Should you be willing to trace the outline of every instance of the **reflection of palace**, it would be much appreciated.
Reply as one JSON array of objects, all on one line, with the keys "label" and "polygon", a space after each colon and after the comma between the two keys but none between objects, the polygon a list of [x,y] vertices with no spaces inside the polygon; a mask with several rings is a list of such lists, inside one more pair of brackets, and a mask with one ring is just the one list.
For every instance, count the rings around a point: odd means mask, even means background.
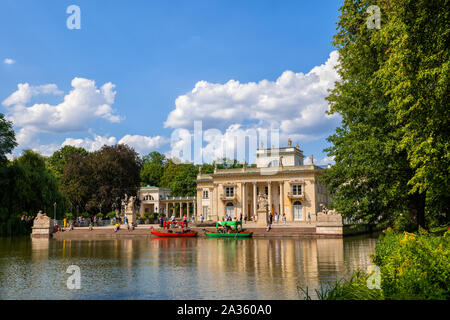
[{"label": "reflection of palace", "polygon": [[264,193],[267,197],[269,202],[269,211],[275,214],[286,215],[287,222],[298,221],[305,221],[309,212],[312,221],[316,221],[316,215],[320,210],[320,203],[328,207],[328,193],[325,185],[320,183],[318,179],[324,169],[313,164],[309,165],[303,165],[304,156],[298,145],[293,147],[290,139],[287,147],[265,149],[261,146],[257,151],[256,168],[249,167],[244,163],[243,168],[233,169],[215,169],[213,174],[203,174],[199,172],[197,179],[197,197],[178,198],[170,197],[170,190],[156,187],[145,187],[140,189],[139,196],[141,203],[140,213],[149,212],[160,212],[169,215],[181,216],[183,208],[187,208],[189,214],[194,214],[198,220],[202,213],[205,220],[219,220],[226,215],[239,218],[241,215],[249,220],[257,215],[257,196]]}]

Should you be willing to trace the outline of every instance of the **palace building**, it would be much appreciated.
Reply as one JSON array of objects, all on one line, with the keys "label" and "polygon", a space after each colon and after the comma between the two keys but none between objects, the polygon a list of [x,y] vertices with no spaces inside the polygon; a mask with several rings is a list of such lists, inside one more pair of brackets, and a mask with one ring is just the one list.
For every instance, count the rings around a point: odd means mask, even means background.
[{"label": "palace building", "polygon": [[261,219],[258,215],[258,196],[261,194],[265,195],[268,201],[268,211],[274,215],[278,213],[281,217],[285,214],[287,222],[306,221],[309,213],[313,222],[317,220],[317,214],[321,209],[321,205],[328,207],[328,192],[326,186],[318,181],[324,169],[318,166],[314,165],[312,156],[310,165],[304,165],[304,155],[297,144],[294,148],[290,139],[287,147],[263,149],[261,145],[256,154],[256,167],[248,167],[245,162],[242,168],[234,169],[217,169],[216,165],[213,174],[202,174],[200,166],[197,178],[197,197],[171,197],[169,189],[148,186],[140,188],[138,196],[140,200],[140,207],[139,212],[141,216],[146,212],[151,213],[155,212],[164,213],[168,217],[173,215],[178,218],[182,217],[185,207],[189,216],[194,215],[197,221],[202,214],[205,221],[214,221],[221,220],[226,216],[239,219],[246,217],[248,221],[257,221]]},{"label": "palace building", "polygon": [[309,213],[312,221],[316,221],[318,212],[321,211],[321,204],[328,207],[328,192],[326,186],[318,181],[324,169],[318,166],[314,165],[312,156],[310,165],[304,165],[304,156],[298,145],[293,147],[290,139],[287,147],[263,149],[261,145],[256,154],[256,168],[249,167],[244,163],[243,167],[238,169],[215,169],[213,174],[203,174],[199,172],[197,179],[197,219],[201,215],[207,220],[221,220],[225,215],[234,218],[246,217],[248,221],[261,219],[258,215],[258,194],[265,194],[268,200],[269,208],[269,213],[285,215],[288,222],[306,221]]}]

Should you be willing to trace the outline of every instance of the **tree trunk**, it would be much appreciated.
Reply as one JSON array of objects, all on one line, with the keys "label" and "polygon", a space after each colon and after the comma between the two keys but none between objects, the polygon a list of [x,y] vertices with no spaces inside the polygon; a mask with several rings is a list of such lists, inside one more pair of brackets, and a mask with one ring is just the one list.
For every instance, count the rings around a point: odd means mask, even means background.
[{"label": "tree trunk", "polygon": [[409,196],[409,202],[408,207],[411,214],[411,217],[414,217],[417,225],[417,229],[421,228],[426,229],[425,222],[425,194],[423,194],[415,193],[415,194]]}]

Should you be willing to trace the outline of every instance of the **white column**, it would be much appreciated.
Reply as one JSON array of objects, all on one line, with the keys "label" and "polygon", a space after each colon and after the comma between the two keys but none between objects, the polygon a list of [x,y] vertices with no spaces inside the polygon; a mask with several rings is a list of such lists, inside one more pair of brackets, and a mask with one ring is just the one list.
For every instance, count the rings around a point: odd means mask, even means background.
[{"label": "white column", "polygon": [[[213,209],[213,198],[215,194],[214,188],[210,189],[209,190],[210,206],[209,205],[208,212],[208,217],[204,216],[205,221],[207,218],[212,219]],[[201,213],[203,213],[203,206],[201,209]]]},{"label": "white column", "polygon": [[193,204],[193,214],[196,219],[197,219],[197,201],[195,200]]},{"label": "white column", "polygon": [[184,203],[180,202],[180,209],[179,214],[180,212],[180,218],[182,218],[182,212],[183,204]]},{"label": "white column", "polygon": [[257,190],[256,186],[256,182],[253,182],[253,213],[254,217],[257,217],[257,198],[256,191],[257,193],[256,188]]},{"label": "white column", "polygon": [[271,181],[268,181],[268,200],[269,206],[268,211],[269,215],[272,214],[272,193],[271,186],[272,188]]},{"label": "white column", "polygon": [[246,218],[247,212],[246,207],[247,209],[246,194],[246,184],[244,181],[242,184],[242,199],[241,197],[242,205],[241,203],[242,210],[241,208],[242,212],[243,220],[245,216]]},{"label": "white column", "polygon": [[215,210],[216,216],[216,220],[219,221],[218,203],[219,201],[219,185],[216,185],[215,190],[216,197]]},{"label": "white column", "polygon": [[282,180],[280,183],[280,216],[282,217],[284,213],[284,184]]}]

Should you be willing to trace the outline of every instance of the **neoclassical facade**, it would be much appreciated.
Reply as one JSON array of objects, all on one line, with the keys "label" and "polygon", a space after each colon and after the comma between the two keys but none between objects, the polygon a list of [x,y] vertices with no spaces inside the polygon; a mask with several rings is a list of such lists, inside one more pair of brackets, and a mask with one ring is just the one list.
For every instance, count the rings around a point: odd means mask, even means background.
[{"label": "neoclassical facade", "polygon": [[261,147],[257,150],[256,159],[256,168],[248,167],[244,164],[243,168],[235,169],[215,169],[213,174],[203,174],[199,172],[197,179],[197,220],[202,214],[205,220],[219,221],[225,216],[238,217],[245,217],[249,220],[258,220],[258,195],[265,194],[268,199],[270,213],[275,214],[285,215],[288,222],[306,221],[309,212],[312,221],[316,221],[321,204],[328,206],[328,192],[326,186],[318,181],[324,169],[313,164],[313,160],[311,156],[311,165],[303,165],[304,156],[298,145],[294,147],[289,139],[288,147],[265,149]]},{"label": "neoclassical facade", "polygon": [[141,217],[146,213],[152,214],[156,212],[159,213],[164,213],[168,217],[173,215],[180,218],[182,217],[185,209],[189,216],[196,213],[196,197],[172,197],[170,189],[152,186],[147,186],[139,188],[138,197],[140,201],[139,214]]}]

